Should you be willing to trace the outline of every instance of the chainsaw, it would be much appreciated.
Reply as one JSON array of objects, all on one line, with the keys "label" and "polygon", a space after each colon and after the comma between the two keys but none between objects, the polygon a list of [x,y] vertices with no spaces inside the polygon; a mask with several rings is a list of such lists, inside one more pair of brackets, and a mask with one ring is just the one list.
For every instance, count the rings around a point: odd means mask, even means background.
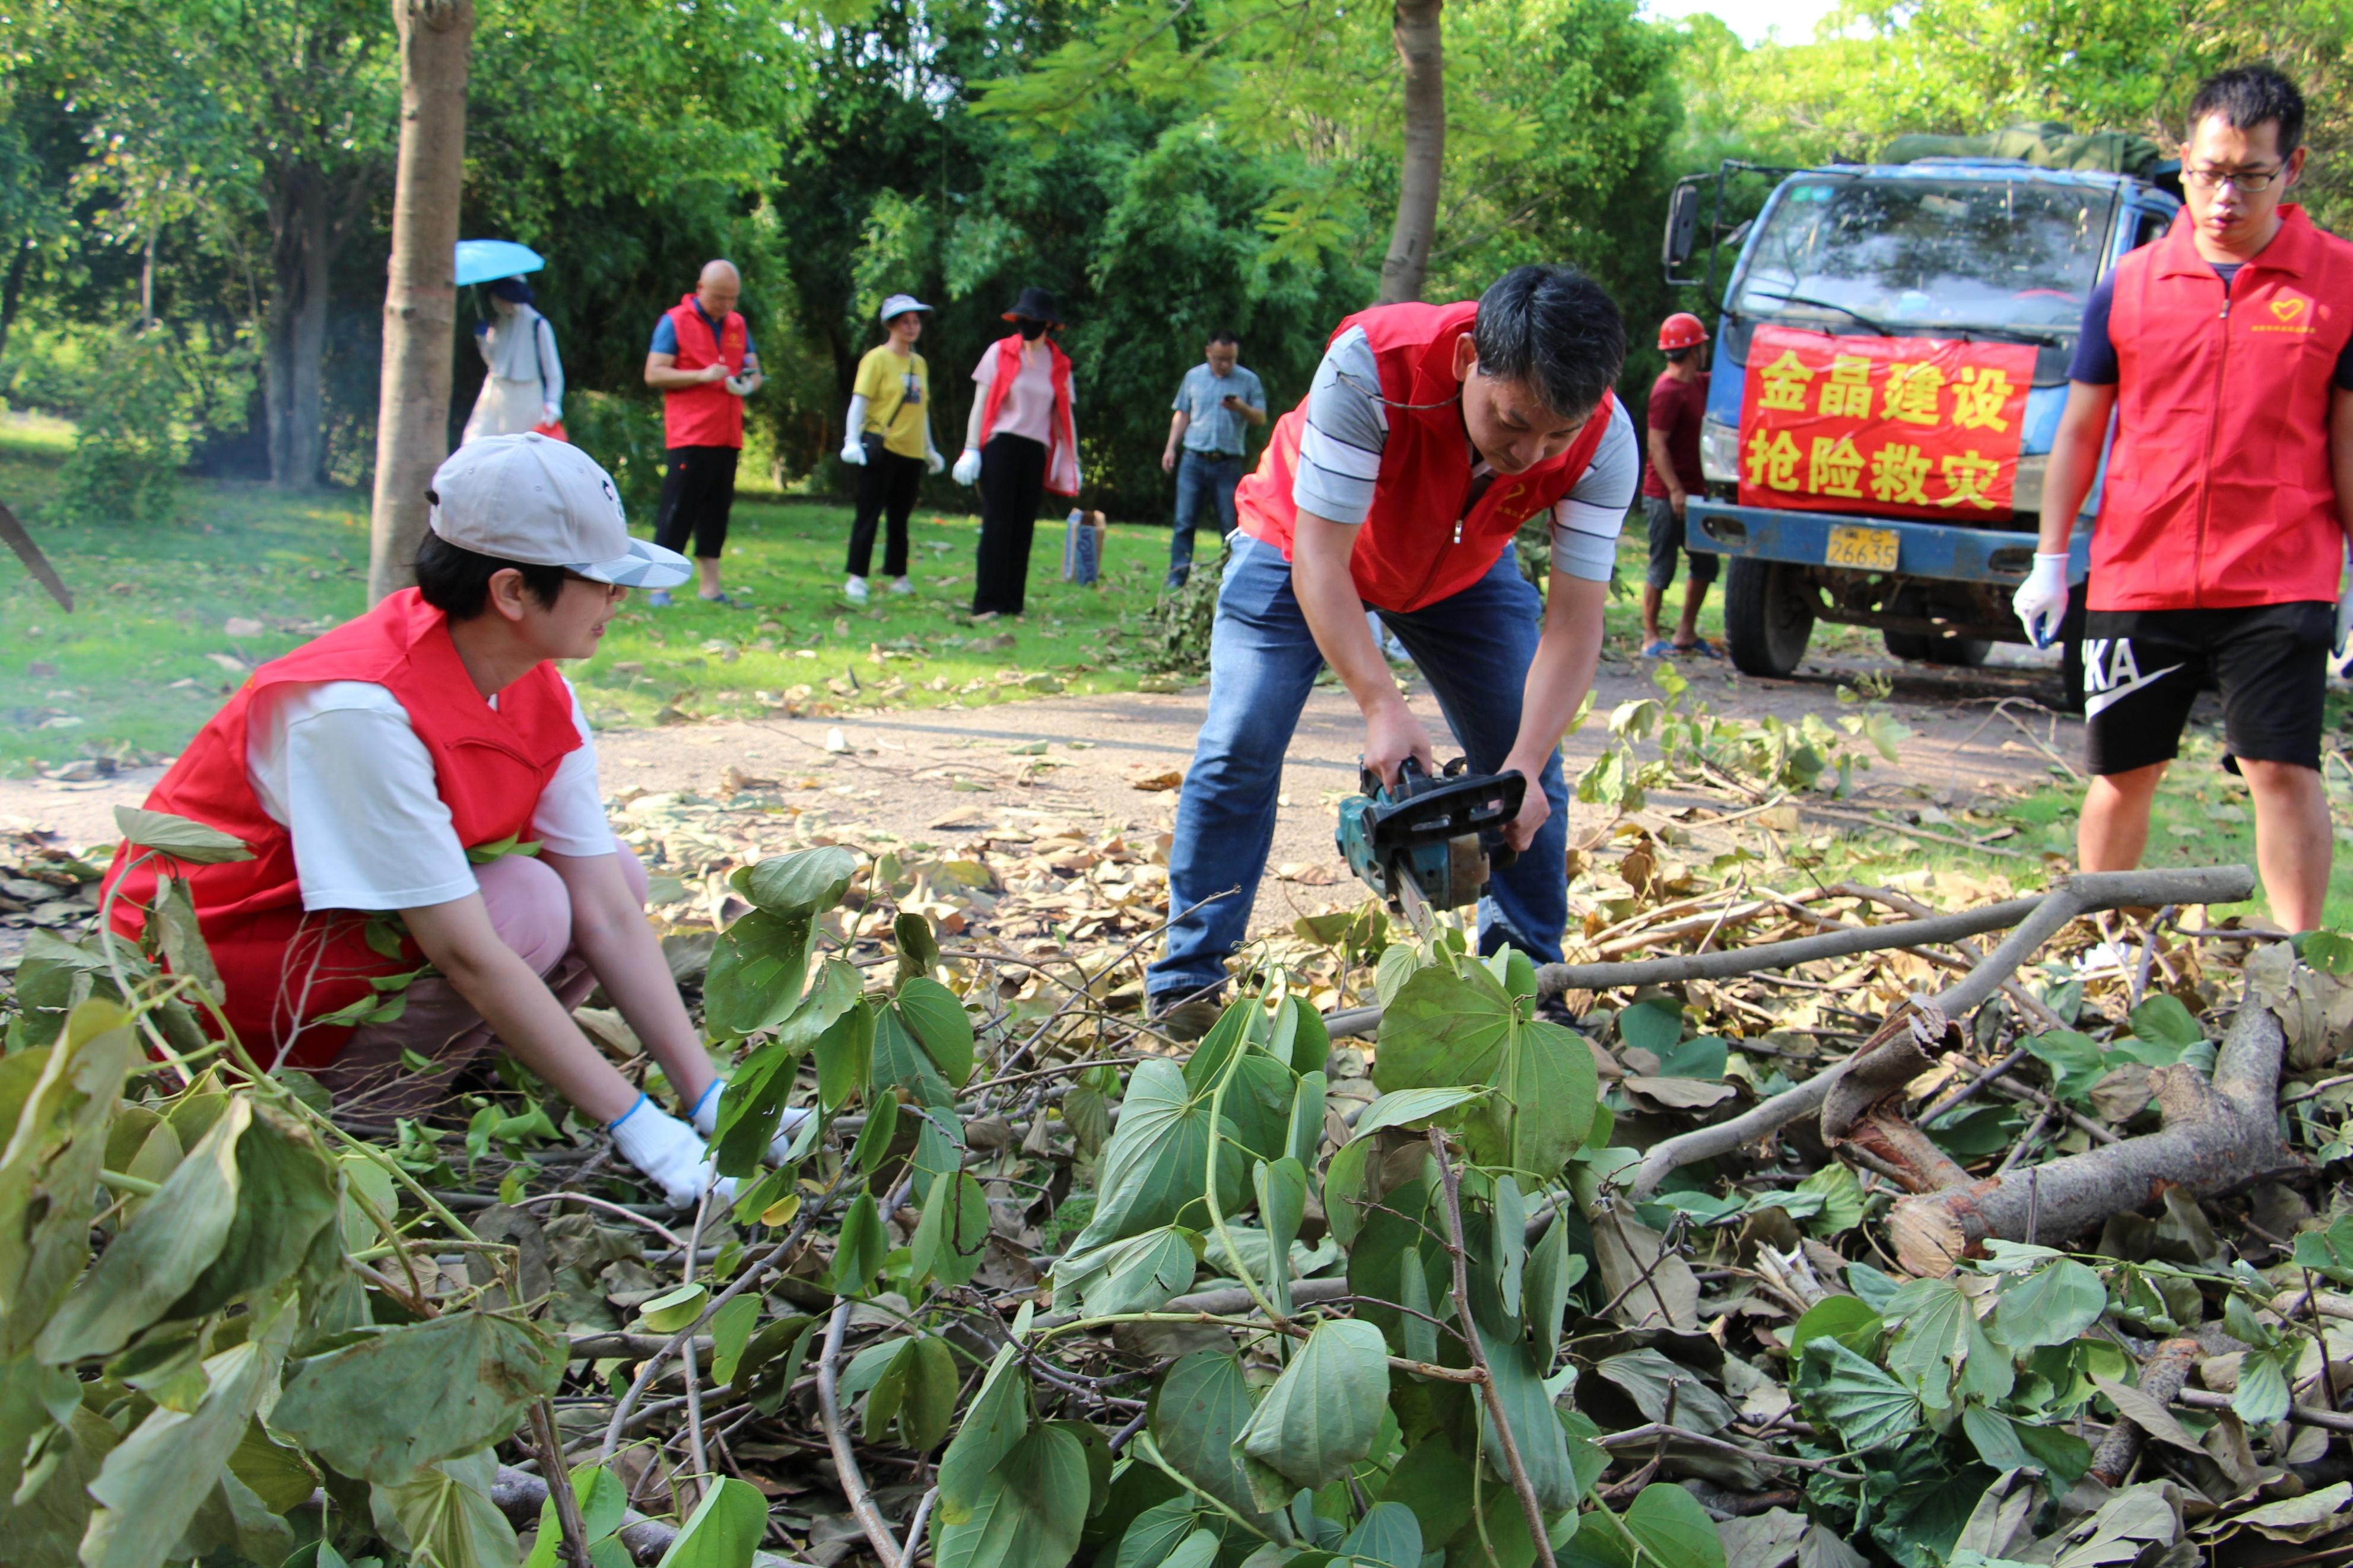
[{"label": "chainsaw", "polygon": [[1341,801],[1335,841],[1349,867],[1396,910],[1427,931],[1430,911],[1472,904],[1493,872],[1510,865],[1516,853],[1504,839],[1504,826],[1518,815],[1526,784],[1522,773],[1472,774],[1460,757],[1434,778],[1409,756],[1400,763],[1396,786],[1385,786],[1372,769],[1362,770],[1359,794]]}]

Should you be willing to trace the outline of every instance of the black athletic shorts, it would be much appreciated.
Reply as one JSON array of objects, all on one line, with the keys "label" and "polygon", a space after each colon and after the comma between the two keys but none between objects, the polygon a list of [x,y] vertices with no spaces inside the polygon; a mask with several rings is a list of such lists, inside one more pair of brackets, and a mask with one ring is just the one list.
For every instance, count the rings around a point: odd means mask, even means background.
[{"label": "black athletic shorts", "polygon": [[2083,644],[2088,765],[2094,774],[2119,773],[2174,759],[2191,705],[2211,675],[2219,686],[2224,718],[2226,768],[2236,773],[2236,759],[2286,763],[2319,769],[2327,658],[2335,632],[2335,605],[2325,602],[2300,602],[2243,608],[2086,612]]}]

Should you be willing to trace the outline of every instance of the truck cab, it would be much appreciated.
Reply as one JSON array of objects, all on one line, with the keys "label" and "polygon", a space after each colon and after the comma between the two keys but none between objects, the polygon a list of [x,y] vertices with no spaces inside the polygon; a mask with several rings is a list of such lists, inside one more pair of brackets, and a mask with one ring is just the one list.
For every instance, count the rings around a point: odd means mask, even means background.
[{"label": "truck cab", "polygon": [[[2009,598],[2032,565],[2043,479],[2087,297],[2125,253],[2162,235],[2180,205],[2177,195],[2137,174],[2037,167],[2018,159],[1966,156],[1769,171],[1732,163],[1677,186],[1663,255],[1670,281],[1713,289],[1718,249],[1738,247],[1720,303],[1701,447],[1707,492],[1689,502],[1688,546],[1724,555],[1725,640],[1744,672],[1782,678],[1796,670],[1818,620],[1877,627],[1895,657],[1951,665],[1982,664],[1994,643],[2027,641]],[[1740,176],[1780,175],[1753,219],[1728,226],[1724,208]],[[2071,577],[2082,583],[2100,489],[2095,481],[2074,534]],[[2069,632],[2070,699],[2080,694],[2079,633]],[[1715,210],[1704,225],[1699,209],[1713,183]],[[1682,277],[1705,250],[1706,279]]]}]

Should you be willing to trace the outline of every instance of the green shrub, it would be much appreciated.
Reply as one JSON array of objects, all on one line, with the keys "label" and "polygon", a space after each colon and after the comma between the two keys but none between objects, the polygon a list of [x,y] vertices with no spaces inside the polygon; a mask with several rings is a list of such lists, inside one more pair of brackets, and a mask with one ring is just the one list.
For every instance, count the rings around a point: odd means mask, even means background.
[{"label": "green shrub", "polygon": [[81,402],[75,448],[62,467],[54,513],[60,521],[88,524],[121,522],[151,524],[168,521],[178,497],[179,471],[186,458],[185,428],[176,416],[187,390],[171,335],[160,327],[125,329],[117,334],[90,375]]},{"label": "green shrub", "polygon": [[633,525],[651,527],[667,464],[662,410],[659,398],[570,391],[565,399],[566,437],[602,465],[613,478]]}]

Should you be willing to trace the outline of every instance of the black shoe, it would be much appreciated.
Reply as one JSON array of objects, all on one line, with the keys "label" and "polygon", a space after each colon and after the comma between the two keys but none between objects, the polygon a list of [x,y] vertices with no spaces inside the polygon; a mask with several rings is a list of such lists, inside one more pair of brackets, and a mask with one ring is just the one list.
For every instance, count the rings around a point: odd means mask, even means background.
[{"label": "black shoe", "polygon": [[1216,993],[1171,993],[1147,999],[1146,1016],[1151,1027],[1170,1039],[1182,1043],[1197,1041],[1211,1031],[1225,1008],[1221,997]]}]

